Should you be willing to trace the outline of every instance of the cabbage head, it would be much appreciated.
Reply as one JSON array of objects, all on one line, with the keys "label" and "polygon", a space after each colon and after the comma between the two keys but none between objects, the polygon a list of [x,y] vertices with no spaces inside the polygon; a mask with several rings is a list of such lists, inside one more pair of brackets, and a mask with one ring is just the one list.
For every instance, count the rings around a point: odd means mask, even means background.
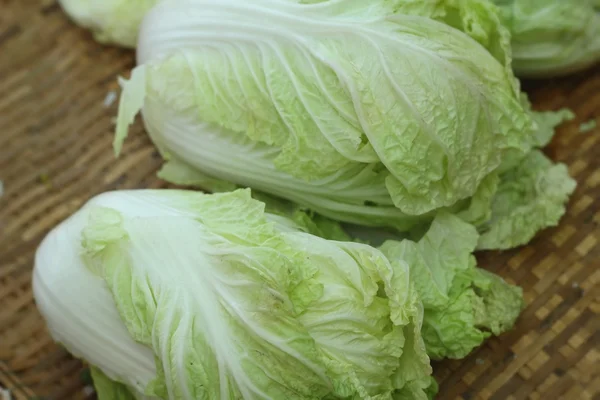
[{"label": "cabbage head", "polygon": [[50,233],[37,251],[33,283],[35,299],[53,337],[74,354],[90,363],[100,399],[303,399],[342,398],[391,400],[395,396],[427,398],[436,390],[421,333],[423,309],[405,264],[390,263],[380,251],[364,244],[330,241],[302,232],[293,222],[264,212],[264,204],[251,198],[248,190],[209,195],[188,191],[144,190],[106,193],[96,197]]},{"label": "cabbage head", "polygon": [[492,0],[500,7],[503,23],[508,27],[512,36],[513,66],[516,74],[525,77],[545,77],[563,75],[582,70],[600,61],[600,3],[596,0]]},{"label": "cabbage head", "polygon": [[508,37],[491,4],[483,1],[371,1],[341,0],[310,4],[271,0],[241,1],[180,0],[161,3],[147,14],[139,36],[138,65],[129,81],[124,81],[115,141],[117,153],[136,114],[141,110],[147,130],[168,163],[160,176],[178,183],[192,183],[210,190],[231,190],[231,183],[249,187],[293,201],[332,219],[364,225],[391,227],[404,232],[431,218],[438,209],[454,206],[474,196],[484,180],[493,180],[507,157],[523,157],[532,147],[535,126],[510,69]]}]

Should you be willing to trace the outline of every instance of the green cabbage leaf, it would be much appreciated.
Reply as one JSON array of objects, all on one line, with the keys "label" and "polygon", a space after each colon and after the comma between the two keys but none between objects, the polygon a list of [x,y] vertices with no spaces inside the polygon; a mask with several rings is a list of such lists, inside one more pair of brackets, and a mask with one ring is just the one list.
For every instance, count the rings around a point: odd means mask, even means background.
[{"label": "green cabbage leaf", "polygon": [[409,266],[412,279],[425,309],[422,331],[421,331],[429,356],[434,359],[449,358],[463,358],[492,334],[498,335],[512,328],[523,307],[522,292],[520,288],[508,284],[496,275],[476,267],[476,261],[472,253],[478,244],[478,233],[473,226],[450,214],[443,213],[438,215],[425,235],[417,242],[406,240],[385,242],[380,248],[392,263],[404,263]]}]

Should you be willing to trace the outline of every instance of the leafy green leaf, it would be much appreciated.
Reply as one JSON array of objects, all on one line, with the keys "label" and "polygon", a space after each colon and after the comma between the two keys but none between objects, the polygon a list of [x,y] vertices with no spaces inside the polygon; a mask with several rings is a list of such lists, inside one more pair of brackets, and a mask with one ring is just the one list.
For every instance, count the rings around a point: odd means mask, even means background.
[{"label": "leafy green leaf", "polygon": [[404,263],[409,266],[411,279],[425,308],[421,333],[429,356],[434,359],[449,358],[462,358],[479,345],[492,333],[498,335],[512,327],[522,308],[522,295],[520,289],[507,284],[501,278],[477,268],[475,259],[472,254],[478,242],[478,236],[475,228],[453,215],[441,213],[436,218],[427,232],[417,243],[408,240],[400,241],[388,241],[382,245],[381,249],[394,265]]},{"label": "leafy green leaf", "polygon": [[98,368],[92,367],[91,369],[91,373],[98,400],[136,400],[136,398],[124,384],[114,381],[109,378]]},{"label": "leafy green leaf", "polygon": [[539,151],[534,150],[517,166],[503,174],[492,205],[492,216],[489,222],[480,227],[481,235],[478,245],[478,249],[505,249],[525,244],[530,241],[537,232],[544,228],[556,225],[565,211],[565,204],[577,185],[569,175],[567,168],[564,164],[554,164]]}]

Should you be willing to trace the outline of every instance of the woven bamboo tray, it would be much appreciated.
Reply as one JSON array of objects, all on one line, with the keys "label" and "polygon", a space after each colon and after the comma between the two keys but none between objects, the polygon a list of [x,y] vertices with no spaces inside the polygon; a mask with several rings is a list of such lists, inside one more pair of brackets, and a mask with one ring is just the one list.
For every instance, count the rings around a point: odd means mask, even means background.
[{"label": "woven bamboo tray", "polygon": [[[30,283],[34,252],[45,233],[95,194],[114,189],[168,187],[154,176],[161,160],[138,123],[133,131],[118,162],[114,159],[111,147],[113,122],[117,104],[110,101],[117,91],[116,76],[127,72],[134,65],[132,52],[100,46],[87,33],[71,24],[54,0],[0,0],[0,179],[4,181],[5,193],[0,200],[0,386],[11,390],[14,399],[82,399],[90,397],[81,378],[82,364],[52,342],[34,305]],[[570,78],[525,85],[538,109],[572,108],[579,118],[561,129],[547,153],[554,159],[567,163],[579,186],[559,227],[542,232],[530,245],[515,251],[487,253],[480,256],[481,265],[524,287],[527,306],[514,331],[489,341],[465,360],[435,363],[435,374],[441,384],[439,399],[600,399],[600,286],[600,129],[579,134],[579,123],[594,118],[600,122],[600,72],[599,68]]]}]

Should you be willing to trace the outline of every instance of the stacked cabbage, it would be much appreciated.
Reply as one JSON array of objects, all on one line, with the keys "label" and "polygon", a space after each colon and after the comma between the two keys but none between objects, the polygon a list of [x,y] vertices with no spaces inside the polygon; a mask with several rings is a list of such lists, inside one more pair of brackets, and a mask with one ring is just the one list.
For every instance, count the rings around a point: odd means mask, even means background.
[{"label": "stacked cabbage", "polygon": [[[37,252],[33,293],[54,337],[76,355],[89,361],[100,400],[129,399],[429,399],[438,391],[431,374],[430,359],[463,358],[486,338],[511,329],[523,306],[521,290],[476,266],[475,249],[504,249],[527,243],[539,230],[557,223],[575,186],[563,164],[554,164],[539,149],[550,142],[556,125],[573,116],[569,111],[534,113],[512,72],[509,31],[501,24],[498,9],[486,0],[337,0],[319,1],[267,0],[163,0],[147,14],[139,34],[137,66],[123,86],[114,145],[119,154],[129,126],[140,110],[148,132],[166,161],[158,176],[177,184],[201,187],[216,194],[172,190],[116,192],[98,196],[49,234]],[[366,232],[370,246],[353,237]],[[130,40],[138,28],[127,30]]]}]

